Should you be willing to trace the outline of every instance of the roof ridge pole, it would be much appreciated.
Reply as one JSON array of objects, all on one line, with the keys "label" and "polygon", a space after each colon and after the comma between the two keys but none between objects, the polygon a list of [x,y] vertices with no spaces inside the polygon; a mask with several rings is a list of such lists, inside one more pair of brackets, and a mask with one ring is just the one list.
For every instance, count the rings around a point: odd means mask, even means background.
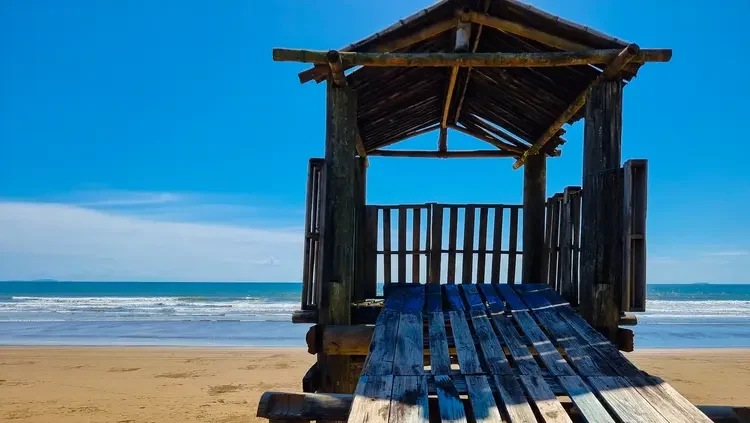
[{"label": "roof ridge pole", "polygon": [[[473,68],[469,66],[466,70],[466,74],[463,82],[463,86],[461,90],[461,94],[459,96],[453,121],[454,123],[458,123],[467,90],[471,72]],[[478,47],[483,28],[483,24],[478,24],[476,35],[472,46],[471,53],[475,53]],[[490,5],[490,0],[484,0],[483,7],[485,14],[488,10]],[[466,10],[461,13],[461,19],[468,19]],[[470,18],[472,12],[469,11],[469,16]]]},{"label": "roof ridge pole", "polygon": [[640,51],[639,47],[635,44],[630,44],[621,51],[588,87],[581,92],[576,98],[537,140],[513,165],[513,169],[519,169],[525,163],[529,156],[538,154],[545,145],[562,127],[566,123],[585,105],[588,94],[592,88],[598,85],[601,81],[611,79],[617,75]]},{"label": "roof ridge pole", "polygon": [[[448,119],[459,70],[459,66],[455,65],[451,68],[448,85],[446,92],[441,123],[440,135],[438,141],[438,149],[441,153],[447,151],[447,131]],[[464,19],[461,10],[456,12],[458,21],[455,31],[455,37],[454,52],[467,52],[469,49],[469,45],[471,34],[471,23],[468,19]]]}]

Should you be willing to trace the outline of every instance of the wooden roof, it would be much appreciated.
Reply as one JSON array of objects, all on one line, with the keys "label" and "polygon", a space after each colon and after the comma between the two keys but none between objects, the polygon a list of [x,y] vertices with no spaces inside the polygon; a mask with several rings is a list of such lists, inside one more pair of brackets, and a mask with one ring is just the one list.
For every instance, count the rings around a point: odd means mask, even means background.
[{"label": "wooden roof", "polygon": [[[446,126],[475,136],[514,156],[520,156],[541,138],[603,71],[604,66],[579,65],[553,67],[360,67],[346,75],[347,82],[358,94],[358,124],[364,148],[368,153],[411,137]],[[401,53],[454,52],[457,25],[462,21],[471,25],[469,44],[472,53],[524,53],[622,49],[628,47],[630,43],[552,15],[517,0],[443,0],[377,33],[338,50],[342,52],[372,53],[377,52]],[[300,81],[323,80],[329,75],[329,68],[323,64],[299,73]],[[558,130],[550,141],[541,143],[546,154],[556,155],[555,147],[563,142],[559,137],[565,130]],[[642,63],[632,62],[617,74],[626,82],[634,77]],[[582,109],[578,109],[566,123],[572,123],[582,117]]]}]

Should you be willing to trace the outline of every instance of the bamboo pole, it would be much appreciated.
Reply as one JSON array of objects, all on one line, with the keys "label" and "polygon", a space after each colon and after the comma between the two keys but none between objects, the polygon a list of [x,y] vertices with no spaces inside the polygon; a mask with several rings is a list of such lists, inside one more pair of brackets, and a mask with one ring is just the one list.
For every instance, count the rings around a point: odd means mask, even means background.
[{"label": "bamboo pole", "polygon": [[[435,36],[456,27],[457,22],[455,18],[451,18],[436,23],[425,28],[417,32],[381,45],[375,47],[375,51],[383,53],[390,52],[405,48],[422,41]],[[319,81],[324,77],[326,70],[324,66],[316,66],[298,74],[301,84],[314,79]],[[355,48],[356,44],[339,49],[343,52],[349,51]],[[366,42],[371,40],[362,40]]]},{"label": "bamboo pole", "polygon": [[443,109],[443,114],[441,122],[441,128],[447,128],[449,111],[454,92],[459,69],[459,66],[453,66],[451,72]]},{"label": "bamboo pole", "polygon": [[621,71],[623,67],[639,54],[639,50],[638,46],[634,44],[630,44],[619,53],[599,76],[585,89],[579,94],[576,98],[537,140],[513,165],[514,170],[520,168],[526,161],[529,156],[537,154],[544,146],[562,127],[566,123],[582,108],[591,89],[597,85],[602,81],[610,79],[614,77]]},{"label": "bamboo pole", "polygon": [[[468,86],[470,78],[472,68],[468,67],[466,71],[466,76],[464,80],[463,86],[458,101],[453,121],[454,124],[458,123],[464,100]],[[472,46],[471,53],[475,53],[478,47],[479,43],[482,33],[483,29],[483,25],[479,24],[474,42]],[[486,13],[489,8],[490,4],[490,0],[484,0],[483,4],[483,8]]]},{"label": "bamboo pole", "polygon": [[338,51],[334,50],[330,50],[327,55],[328,64],[330,68],[333,82],[339,87],[343,87],[347,86],[347,82],[344,74],[344,70],[342,60],[340,55]]},{"label": "bamboo pole", "polygon": [[[407,67],[450,67],[454,66],[467,67],[550,67],[598,64],[609,64],[622,52],[616,49],[605,49],[603,50],[589,50],[577,52],[494,53],[373,53],[339,52],[344,66]],[[277,48],[273,50],[273,61],[299,62],[328,65],[327,52],[321,51]],[[639,63],[646,62],[665,62],[670,60],[672,53],[671,49],[647,49],[635,54],[631,61]]]},{"label": "bamboo pole", "polygon": [[469,150],[443,151],[400,150],[374,150],[370,152],[370,156],[396,157],[427,158],[482,158],[505,157],[517,157],[517,154],[511,152],[500,150]]}]

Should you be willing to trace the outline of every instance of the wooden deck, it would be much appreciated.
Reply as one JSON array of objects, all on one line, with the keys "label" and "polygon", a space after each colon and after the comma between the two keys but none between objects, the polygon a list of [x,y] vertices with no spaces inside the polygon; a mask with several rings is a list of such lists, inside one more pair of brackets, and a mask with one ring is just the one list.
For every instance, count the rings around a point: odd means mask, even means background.
[{"label": "wooden deck", "polygon": [[[710,422],[708,418],[665,382],[640,371],[619,352],[616,347],[585,322],[560,296],[546,285],[470,284],[454,285],[412,284],[389,285],[384,308],[378,318],[367,359],[357,386],[348,422],[419,422],[423,421],[480,422],[600,422]],[[558,396],[568,396],[575,407],[563,407]],[[438,406],[430,410],[429,401],[436,396]],[[455,347],[455,356],[449,355],[449,347]]]}]

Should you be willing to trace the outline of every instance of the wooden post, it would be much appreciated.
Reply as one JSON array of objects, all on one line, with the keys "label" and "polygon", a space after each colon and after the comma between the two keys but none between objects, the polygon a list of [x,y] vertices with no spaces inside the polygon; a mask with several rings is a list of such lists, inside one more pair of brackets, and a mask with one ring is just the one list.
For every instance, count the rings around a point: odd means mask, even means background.
[{"label": "wooden post", "polygon": [[523,246],[522,275],[522,283],[542,283],[545,279],[544,275],[545,229],[546,168],[546,157],[543,153],[528,158],[524,171],[523,202],[523,231],[522,238]]},{"label": "wooden post", "polygon": [[366,297],[366,268],[365,264],[366,244],[366,237],[370,235],[367,231],[366,212],[366,174],[367,170],[366,159],[361,157],[356,159],[355,186],[355,214],[356,228],[355,241],[356,251],[355,279],[352,289],[352,301],[355,302],[363,301]]},{"label": "wooden post", "polygon": [[[325,166],[324,170],[325,184],[323,215],[324,222],[322,268],[322,292],[319,310],[319,322],[324,325],[329,324],[349,325],[351,321],[351,296],[354,279],[356,218],[356,194],[355,183],[358,166],[356,158],[357,104],[354,90],[347,87],[337,87],[330,80],[328,86]],[[352,393],[355,386],[355,380],[349,376],[350,361],[349,357],[327,356],[320,354],[318,360],[321,372],[321,391],[337,393]]]},{"label": "wooden post", "polygon": [[619,292],[622,276],[622,173],[621,167],[622,94],[623,86],[622,81],[609,79],[591,88],[587,99],[585,113],[583,176],[580,308],[583,317],[612,341],[617,341],[617,328],[620,312]]}]

